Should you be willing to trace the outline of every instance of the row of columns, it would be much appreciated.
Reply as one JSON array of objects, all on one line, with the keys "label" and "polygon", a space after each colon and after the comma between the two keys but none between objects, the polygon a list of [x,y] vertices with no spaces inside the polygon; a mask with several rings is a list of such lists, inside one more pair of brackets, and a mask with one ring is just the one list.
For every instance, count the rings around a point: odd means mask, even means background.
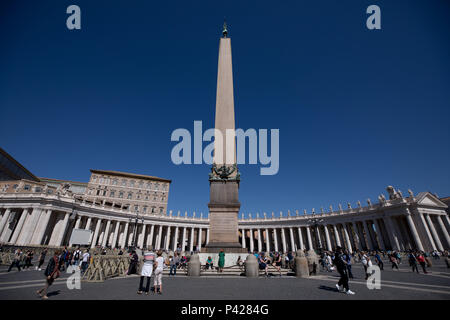
[{"label": "row of columns", "polygon": [[[241,228],[240,233],[242,248],[248,248],[250,252],[259,251],[294,251],[299,249],[316,250],[320,248],[331,251],[337,246],[341,246],[351,252],[358,250],[399,250],[416,249],[426,251],[411,214],[407,211],[407,214],[396,217],[385,217],[378,219],[354,221],[332,224],[319,224],[302,227],[296,227],[292,226],[286,227],[254,228]],[[435,224],[429,214],[420,215],[433,250],[442,250],[450,248],[450,224],[448,216],[435,215],[434,219],[438,225],[445,242],[444,246],[441,240],[439,234],[436,230]]]}]

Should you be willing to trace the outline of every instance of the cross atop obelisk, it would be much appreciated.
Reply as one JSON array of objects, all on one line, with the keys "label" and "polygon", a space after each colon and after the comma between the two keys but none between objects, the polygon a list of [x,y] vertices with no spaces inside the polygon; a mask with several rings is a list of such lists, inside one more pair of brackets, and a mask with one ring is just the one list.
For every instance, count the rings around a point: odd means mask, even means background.
[{"label": "cross atop obelisk", "polygon": [[[231,40],[228,36],[228,30],[225,22],[220,40],[219,51],[216,101],[215,126],[216,132],[214,148],[214,156],[212,169],[209,176],[210,186],[210,201],[208,205],[209,209],[210,227],[210,241],[205,250],[208,252],[217,252],[222,249],[231,252],[238,252],[243,251],[238,240],[238,213],[240,208],[240,204],[238,198],[238,193],[240,177],[236,164],[235,123],[232,67],[231,44]],[[223,139],[218,139],[217,135],[221,135]]]}]

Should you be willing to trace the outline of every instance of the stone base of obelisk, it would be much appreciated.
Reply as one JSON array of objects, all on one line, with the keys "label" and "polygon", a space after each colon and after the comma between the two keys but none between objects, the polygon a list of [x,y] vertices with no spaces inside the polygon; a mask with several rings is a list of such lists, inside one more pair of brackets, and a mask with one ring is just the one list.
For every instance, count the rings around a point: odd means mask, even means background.
[{"label": "stone base of obelisk", "polygon": [[238,198],[238,190],[239,186],[237,181],[220,181],[211,181],[210,186],[210,203],[208,204],[210,225],[209,232],[209,243],[202,250],[202,252],[209,253],[219,253],[222,249],[226,253],[247,253],[248,249],[242,248],[242,246],[239,242],[238,227],[238,216],[240,205]]}]

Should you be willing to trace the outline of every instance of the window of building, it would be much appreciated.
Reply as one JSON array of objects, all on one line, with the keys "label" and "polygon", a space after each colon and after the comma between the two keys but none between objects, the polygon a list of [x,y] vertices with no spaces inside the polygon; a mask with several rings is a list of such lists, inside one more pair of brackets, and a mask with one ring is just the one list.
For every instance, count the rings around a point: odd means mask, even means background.
[{"label": "window of building", "polygon": [[112,183],[113,185],[117,185],[118,183],[118,179],[116,178],[114,179],[113,179]]},{"label": "window of building", "polygon": [[124,194],[122,191],[120,192],[119,193],[119,198],[123,198]]},{"label": "window of building", "polygon": [[124,186],[128,185],[127,184],[127,183],[126,179],[122,179],[121,181],[121,185]]},{"label": "window of building", "polygon": [[158,190],[159,186],[159,183],[155,183],[155,190]]},{"label": "window of building", "polygon": [[147,206],[144,206],[143,209],[143,213],[147,213]]},{"label": "window of building", "polygon": [[132,194],[133,193],[129,192],[127,198],[128,199],[132,199]]},{"label": "window of building", "polygon": [[35,190],[35,192],[42,192],[42,188],[40,187],[36,187]]},{"label": "window of building", "polygon": [[134,208],[134,209],[137,213],[139,207],[137,206],[139,205],[135,205]]},{"label": "window of building", "polygon": [[111,191],[110,193],[110,197],[114,197],[115,195],[115,191]]},{"label": "window of building", "polygon": [[136,197],[136,199],[139,199],[137,200],[141,199],[141,195],[139,192]]},{"label": "window of building", "polygon": [[142,182],[141,180],[139,183],[139,188],[143,188],[144,184],[143,180]]},{"label": "window of building", "polygon": [[27,191],[31,189],[31,186],[29,185],[25,185],[24,187],[24,191],[25,190]]},{"label": "window of building", "polygon": [[151,182],[147,182],[146,186],[148,190],[149,189],[151,188]]},{"label": "window of building", "polygon": [[134,187],[135,183],[136,182],[132,180],[131,182],[130,180],[130,187]]},{"label": "window of building", "polygon": [[163,214],[164,212],[164,208],[161,207],[160,210],[160,214]]},{"label": "window of building", "polygon": [[53,192],[53,190],[51,189],[47,189],[47,194],[52,194]]},{"label": "window of building", "polygon": [[17,189],[18,188],[18,184],[14,184],[13,187],[13,189]]},{"label": "window of building", "polygon": [[152,210],[151,213],[155,213],[155,209],[157,208],[153,207],[152,206]]}]

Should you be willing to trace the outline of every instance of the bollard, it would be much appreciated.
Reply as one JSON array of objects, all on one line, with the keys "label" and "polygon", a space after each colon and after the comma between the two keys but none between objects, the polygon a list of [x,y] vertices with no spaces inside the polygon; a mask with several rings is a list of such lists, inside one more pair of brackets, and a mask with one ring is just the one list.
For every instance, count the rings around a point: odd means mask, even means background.
[{"label": "bollard", "polygon": [[319,273],[319,260],[317,255],[314,250],[309,250],[307,253],[307,257],[306,257],[308,264],[309,274],[311,275],[315,275]]},{"label": "bollard", "polygon": [[188,264],[188,276],[196,277],[200,276],[200,264],[199,255],[197,254],[195,254],[191,256]]},{"label": "bollard", "polygon": [[249,254],[245,262],[245,273],[246,277],[258,277],[259,273],[258,268],[258,263],[256,258],[253,254]]},{"label": "bollard", "polygon": [[303,250],[298,250],[296,254],[295,263],[295,269],[296,277],[303,278],[308,278],[310,274],[309,270],[308,261],[304,254]]}]

